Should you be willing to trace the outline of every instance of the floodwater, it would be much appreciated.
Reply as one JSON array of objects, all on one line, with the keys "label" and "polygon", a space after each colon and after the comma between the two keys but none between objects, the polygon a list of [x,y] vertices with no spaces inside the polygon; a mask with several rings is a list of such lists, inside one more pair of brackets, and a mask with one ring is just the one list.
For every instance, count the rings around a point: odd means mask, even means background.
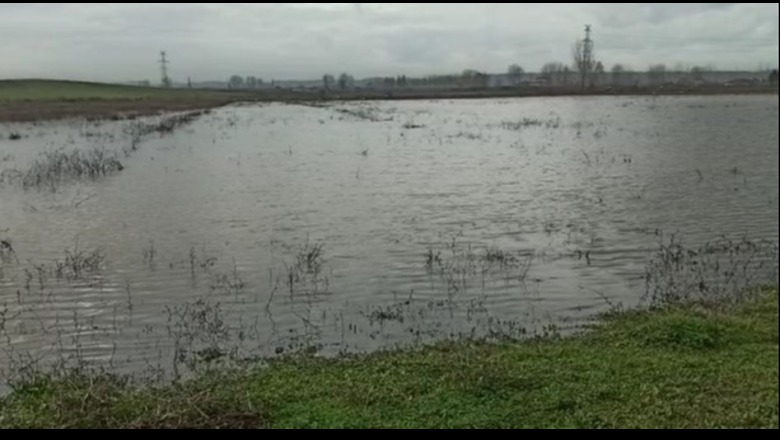
[{"label": "floodwater", "polygon": [[[645,289],[646,264],[662,239],[673,233],[692,246],[721,236],[778,241],[778,105],[777,96],[710,96],[706,97],[622,97],[344,103],[325,106],[283,105],[239,105],[216,110],[170,133],[146,135],[132,153],[127,127],[138,121],[41,123],[0,126],[0,237],[13,247],[3,251],[0,269],[0,365],[20,365],[21,359],[45,361],[64,358],[111,363],[136,372],[154,365],[164,369],[201,350],[221,358],[231,348],[243,356],[267,356],[314,345],[323,353],[366,350],[445,338],[535,331],[549,323],[572,329],[612,304],[636,305]],[[116,175],[24,189],[11,177],[27,169],[40,153],[58,148],[85,150],[98,146],[118,153],[124,169]],[[55,268],[68,257],[97,250],[102,258],[81,273]],[[20,133],[23,139],[8,141],[9,133]]]}]

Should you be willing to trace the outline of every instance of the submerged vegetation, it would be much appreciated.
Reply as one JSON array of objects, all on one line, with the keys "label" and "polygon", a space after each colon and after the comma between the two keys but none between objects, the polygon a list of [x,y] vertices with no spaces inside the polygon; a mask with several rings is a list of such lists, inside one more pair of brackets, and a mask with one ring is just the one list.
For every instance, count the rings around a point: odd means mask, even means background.
[{"label": "submerged vegetation", "polygon": [[118,159],[116,153],[110,152],[103,148],[96,147],[85,152],[81,150],[74,150],[67,152],[62,149],[42,153],[40,158],[34,161],[21,178],[21,183],[25,188],[55,187],[70,180],[75,180],[83,178],[94,179],[110,175],[123,170],[124,166]]},{"label": "submerged vegetation", "polygon": [[[741,280],[754,284],[777,272],[776,243],[722,240],[691,250],[674,237],[662,241],[646,272],[648,292],[644,309],[626,310],[616,304],[577,334],[562,335],[553,325],[533,334],[514,326],[491,326],[488,332],[382,350],[374,353],[315,357],[321,346],[311,339],[276,349],[276,357],[254,357],[242,343],[257,344],[256,329],[232,322],[220,303],[203,298],[167,308],[167,333],[174,341],[172,378],[153,368],[149,374],[124,375],[80,358],[64,358],[48,367],[6,349],[16,368],[8,377],[11,393],[0,399],[0,427],[133,428],[362,428],[563,428],[670,428],[745,427],[774,428],[778,427],[778,287],[759,289],[733,282],[741,274],[755,275]],[[427,249],[424,264],[431,276],[442,281],[448,296],[441,306],[449,310],[468,304],[461,301],[474,276],[484,281],[492,275],[526,278],[534,256],[493,247],[477,248],[456,240]],[[283,263],[279,284],[289,290],[289,300],[308,298],[300,303],[309,309],[327,281],[324,244],[307,242],[290,248],[292,256]],[[84,252],[75,249],[54,265],[52,272],[37,264],[41,292],[45,291],[45,273],[54,273],[71,283],[99,270],[104,257],[100,251]],[[413,292],[399,303],[368,309],[363,316],[380,329],[418,319],[432,304],[418,303]],[[229,298],[247,288],[234,261],[231,273],[216,271],[216,259],[192,248],[188,264],[193,274],[210,274],[216,282],[211,289],[225,289]],[[717,296],[680,295],[702,279],[721,289]],[[0,310],[0,335],[8,342],[15,312],[7,306]],[[314,336],[327,322],[316,322],[310,310],[302,318]],[[153,269],[154,243],[144,250],[144,263]],[[79,322],[74,315],[74,326],[92,328],[94,324]],[[9,240],[4,239],[3,252],[14,252]],[[485,306],[468,302],[470,314]],[[132,295],[127,285],[128,309],[132,311]]]},{"label": "submerged vegetation", "polygon": [[[613,428],[778,428],[778,292],[772,287],[718,311],[680,305],[655,311],[612,314],[597,328],[576,337],[499,343],[459,342],[331,360],[298,355],[270,362],[267,366],[202,374],[193,379],[168,385],[144,386],[121,376],[83,370],[43,376],[15,385],[12,393],[0,401],[0,427],[129,428]],[[205,311],[180,310],[175,313],[197,317]],[[212,336],[217,340],[222,331],[217,326]]]},{"label": "submerged vegetation", "polygon": [[[120,151],[112,151],[103,146],[84,149],[75,149],[68,151],[65,147],[43,152],[23,171],[6,168],[0,175],[0,183],[18,183],[25,188],[48,189],[55,190],[61,185],[85,179],[94,180],[123,171],[125,166],[120,160]],[[125,128],[125,132],[129,137],[129,145],[121,149],[125,159],[138,150],[141,141],[144,137],[154,134],[164,135],[172,133],[176,128],[188,124],[210,111],[204,110],[166,116],[157,121],[145,121],[133,119]],[[88,131],[85,136],[93,136]]]}]

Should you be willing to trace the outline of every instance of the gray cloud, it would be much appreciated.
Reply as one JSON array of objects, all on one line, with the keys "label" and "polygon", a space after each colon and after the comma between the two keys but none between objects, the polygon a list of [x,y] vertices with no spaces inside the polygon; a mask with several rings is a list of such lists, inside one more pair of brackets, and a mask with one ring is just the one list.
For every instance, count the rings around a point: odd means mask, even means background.
[{"label": "gray cloud", "polygon": [[171,73],[177,79],[224,79],[234,73],[259,76],[266,79],[317,78],[324,73],[349,72],[358,77],[401,74],[414,75],[454,72],[469,68],[493,72],[503,72],[509,64],[518,63],[528,70],[536,70],[549,60],[570,63],[570,48],[587,23],[593,25],[597,56],[606,66],[620,62],[642,70],[652,63],[710,64],[723,69],[753,69],[761,65],[778,65],[778,4],[705,3],[687,4],[424,4],[361,3],[235,4],[4,4],[0,5],[0,78],[25,77],[50,77],[113,81],[158,78],[157,52],[165,48],[171,57]]}]

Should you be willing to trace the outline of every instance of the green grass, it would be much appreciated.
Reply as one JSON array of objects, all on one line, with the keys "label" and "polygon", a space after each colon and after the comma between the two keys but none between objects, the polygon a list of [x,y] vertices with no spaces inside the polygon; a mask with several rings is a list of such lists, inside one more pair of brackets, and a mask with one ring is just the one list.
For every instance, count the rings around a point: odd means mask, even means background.
[{"label": "green grass", "polygon": [[188,90],[190,89],[169,89],[84,82],[49,80],[0,80],[0,102],[29,101],[70,101],[93,100],[130,100],[153,99],[202,99],[215,98],[227,96],[227,92]]},{"label": "green grass", "polygon": [[275,361],[268,366],[248,371],[206,375],[185,383],[152,388],[135,387],[111,376],[44,378],[16,388],[11,395],[0,401],[0,427],[150,427],[405,428],[633,428],[778,427],[778,291],[774,287],[748,303],[717,310],[689,306],[650,312],[628,312],[609,315],[595,328],[576,337],[490,344],[466,342],[331,360],[301,357]]}]

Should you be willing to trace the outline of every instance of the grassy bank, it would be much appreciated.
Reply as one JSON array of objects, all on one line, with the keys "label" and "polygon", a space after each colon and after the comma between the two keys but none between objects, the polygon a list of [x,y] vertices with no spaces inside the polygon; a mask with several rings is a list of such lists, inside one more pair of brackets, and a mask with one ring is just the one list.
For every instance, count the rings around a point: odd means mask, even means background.
[{"label": "grassy bank", "polygon": [[133,115],[147,115],[162,112],[195,110],[211,108],[227,104],[244,98],[244,94],[216,91],[180,89],[169,89],[68,81],[42,80],[0,80],[0,122],[25,122],[76,117],[83,117],[99,119]]},{"label": "grassy bank", "polygon": [[650,312],[630,312],[608,315],[600,325],[581,336],[495,344],[465,342],[333,360],[300,357],[274,361],[272,365],[248,371],[206,375],[186,383],[150,388],[136,387],[116,377],[75,375],[40,379],[17,387],[13,393],[0,401],[0,427],[374,427],[400,428],[405,427],[581,427],[585,428],[608,427],[778,427],[778,293],[775,287],[742,304],[718,309],[685,306]]}]

